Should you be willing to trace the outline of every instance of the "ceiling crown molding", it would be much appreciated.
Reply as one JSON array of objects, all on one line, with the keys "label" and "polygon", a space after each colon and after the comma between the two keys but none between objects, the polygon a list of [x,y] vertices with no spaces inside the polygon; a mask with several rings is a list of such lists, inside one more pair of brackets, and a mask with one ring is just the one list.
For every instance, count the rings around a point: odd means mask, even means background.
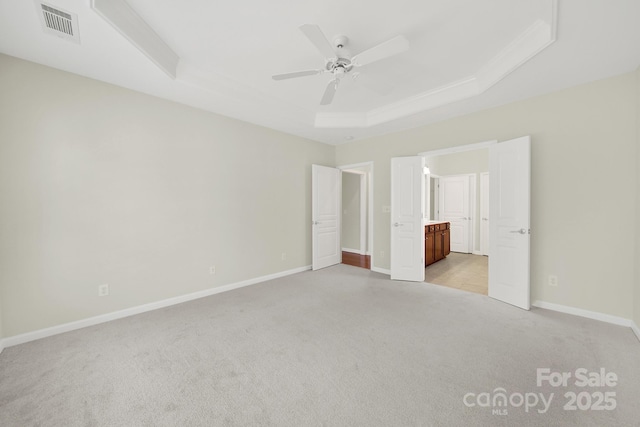
[{"label": "ceiling crown molding", "polygon": [[123,0],[91,0],[91,7],[95,12],[134,45],[162,70],[173,79],[175,79],[177,68],[180,58],[136,12]]},{"label": "ceiling crown molding", "polygon": [[474,74],[464,79],[366,112],[359,113],[321,112],[316,114],[315,121],[315,128],[365,128],[378,125],[482,94],[530,59],[555,42],[557,21],[556,17],[557,9],[557,0],[549,0],[548,14],[546,19],[540,19],[535,22],[491,59]]}]

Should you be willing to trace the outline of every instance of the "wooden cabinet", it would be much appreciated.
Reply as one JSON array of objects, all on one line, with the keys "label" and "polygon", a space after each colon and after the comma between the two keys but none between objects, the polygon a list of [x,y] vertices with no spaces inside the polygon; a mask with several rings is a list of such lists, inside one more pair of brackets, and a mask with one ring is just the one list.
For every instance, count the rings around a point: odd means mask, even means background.
[{"label": "wooden cabinet", "polygon": [[436,261],[435,256],[435,236],[433,232],[425,232],[425,266],[432,264]]},{"label": "wooden cabinet", "polygon": [[444,258],[443,244],[442,233],[441,231],[435,231],[434,233],[435,249],[435,261],[438,261]]},{"label": "wooden cabinet", "polygon": [[450,252],[450,223],[448,222],[425,224],[425,266],[432,264],[446,257]]},{"label": "wooden cabinet", "polygon": [[450,254],[450,234],[449,223],[447,223],[447,228],[442,232],[443,248],[443,257],[445,257]]}]

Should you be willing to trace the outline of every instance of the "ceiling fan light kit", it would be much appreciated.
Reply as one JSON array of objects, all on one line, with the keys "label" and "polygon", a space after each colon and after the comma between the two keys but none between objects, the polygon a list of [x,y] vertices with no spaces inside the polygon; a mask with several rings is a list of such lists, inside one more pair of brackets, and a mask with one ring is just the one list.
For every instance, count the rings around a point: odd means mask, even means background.
[{"label": "ceiling fan light kit", "polygon": [[[274,75],[272,76],[273,80],[282,80],[326,73],[332,74],[333,78],[328,84],[320,101],[320,105],[328,105],[332,102],[340,80],[345,75],[352,72],[354,68],[370,64],[406,51],[409,47],[408,41],[404,36],[400,35],[362,52],[352,57],[346,46],[349,40],[346,36],[340,35],[333,38],[333,44],[329,41],[317,25],[305,24],[300,29],[323,57],[325,61],[324,69],[306,70]],[[350,75],[354,79],[358,78],[359,72],[354,72]]]}]

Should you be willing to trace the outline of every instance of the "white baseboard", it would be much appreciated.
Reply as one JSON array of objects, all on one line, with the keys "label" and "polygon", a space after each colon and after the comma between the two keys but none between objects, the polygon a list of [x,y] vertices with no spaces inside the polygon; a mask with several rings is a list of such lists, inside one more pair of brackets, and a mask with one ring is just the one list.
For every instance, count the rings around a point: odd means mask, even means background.
[{"label": "white baseboard", "polygon": [[473,250],[472,253],[474,255],[483,255],[481,251],[477,250]]},{"label": "white baseboard", "polygon": [[118,319],[127,317],[201,298],[267,281],[310,270],[312,266],[306,266],[297,268],[226,285],[163,300],[97,316],[51,327],[5,338],[0,341],[0,351],[5,348],[47,337]]},{"label": "white baseboard", "polygon": [[541,308],[564,313],[592,319],[621,326],[632,327],[633,322],[629,319],[597,312],[547,302],[535,300],[532,304],[535,307]]},{"label": "white baseboard", "polygon": [[358,249],[346,248],[342,248],[342,251],[345,252],[354,253],[360,255],[365,255],[364,251],[362,251]]},{"label": "white baseboard", "polygon": [[635,334],[639,341],[640,341],[640,329],[637,324],[634,323],[636,322],[631,321],[631,328]]},{"label": "white baseboard", "polygon": [[383,274],[390,275],[390,271],[389,269],[385,269],[372,266],[371,269],[371,271],[377,272]]}]

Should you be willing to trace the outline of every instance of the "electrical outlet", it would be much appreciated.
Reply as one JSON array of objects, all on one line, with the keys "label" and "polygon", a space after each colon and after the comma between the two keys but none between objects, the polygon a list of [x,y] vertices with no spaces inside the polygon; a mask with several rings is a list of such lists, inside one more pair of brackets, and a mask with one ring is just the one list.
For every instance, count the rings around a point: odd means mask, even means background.
[{"label": "electrical outlet", "polygon": [[283,252],[281,255],[281,259],[282,261],[286,260],[286,252]]},{"label": "electrical outlet", "polygon": [[384,258],[385,254],[385,253],[384,251],[380,251],[380,257],[383,258]]},{"label": "electrical outlet", "polygon": [[391,211],[391,207],[389,206],[382,206],[382,212],[385,213],[390,213]]},{"label": "electrical outlet", "polygon": [[210,275],[215,275],[216,273],[216,266],[214,265],[212,266],[210,266],[209,273],[210,271]]},{"label": "electrical outlet", "polygon": [[103,284],[98,286],[98,296],[102,297],[103,296],[108,296],[109,294],[109,285],[107,284]]},{"label": "electrical outlet", "polygon": [[555,275],[549,275],[548,280],[548,285],[551,286],[557,287],[558,285],[558,277]]}]

